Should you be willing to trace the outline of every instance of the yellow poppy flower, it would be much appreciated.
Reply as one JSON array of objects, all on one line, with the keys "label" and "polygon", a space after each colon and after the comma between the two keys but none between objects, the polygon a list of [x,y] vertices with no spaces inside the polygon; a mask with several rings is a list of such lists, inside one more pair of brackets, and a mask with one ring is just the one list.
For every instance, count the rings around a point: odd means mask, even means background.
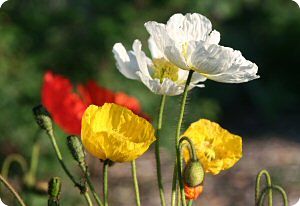
[{"label": "yellow poppy flower", "polygon": [[82,125],[81,136],[83,144],[89,153],[102,160],[108,159],[115,162],[122,162],[131,161],[137,158],[144,153],[155,139],[153,126],[145,119],[136,115],[130,110],[124,107],[110,103],[106,103],[101,107],[90,105],[84,113],[82,120]]},{"label": "yellow poppy flower", "polygon": [[[205,119],[200,119],[199,121],[195,122],[187,129],[183,135],[189,138],[193,141],[196,151],[198,157],[202,164],[204,168],[205,172],[214,174],[215,175],[221,172],[220,171],[228,169],[234,165],[242,156],[242,139],[240,136],[232,134],[223,128],[218,124]],[[186,147],[184,147],[183,154],[185,161],[188,162],[190,158],[189,153]]]}]

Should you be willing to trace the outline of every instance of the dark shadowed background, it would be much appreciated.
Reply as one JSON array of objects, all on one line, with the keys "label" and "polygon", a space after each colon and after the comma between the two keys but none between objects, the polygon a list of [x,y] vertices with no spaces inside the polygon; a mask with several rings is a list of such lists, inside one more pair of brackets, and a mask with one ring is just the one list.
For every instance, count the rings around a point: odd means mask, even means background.
[{"label": "dark shadowed background", "polygon": [[[291,0],[138,0],[131,1],[119,0],[8,0],[0,10],[0,166],[7,155],[19,153],[29,160],[31,155],[32,144],[37,128],[31,111],[32,107],[40,102],[41,85],[44,72],[49,69],[69,77],[75,83],[81,83],[93,78],[98,84],[115,91],[123,91],[139,99],[145,112],[155,119],[160,98],[153,94],[140,82],[128,80],[117,71],[111,50],[114,43],[121,42],[129,49],[135,39],[140,39],[148,55],[147,44],[148,35],[143,25],[147,21],[152,20],[165,23],[172,14],[177,13],[197,12],[206,16],[212,21],[213,27],[221,33],[221,44],[241,51],[245,57],[258,65],[261,78],[244,84],[222,84],[206,80],[204,89],[194,89],[190,94],[184,129],[192,122],[204,117],[218,122],[227,129],[244,137],[244,159],[230,171],[217,177],[209,177],[206,182],[208,189],[201,200],[203,205],[244,205],[253,200],[251,191],[256,172],[265,167],[274,173],[277,182],[288,188],[293,200],[300,195],[299,161],[296,157],[300,154],[299,137],[300,91],[299,71],[300,59],[299,53],[300,41],[300,8]],[[60,168],[48,140],[45,135],[41,135],[42,149],[37,176],[38,180],[49,180],[51,176],[62,176],[63,183],[62,205],[83,205],[82,199],[74,188],[71,193],[66,188],[73,188]],[[169,186],[173,156],[172,144],[175,132],[175,121],[179,105],[179,97],[172,97],[167,100],[166,121],[162,139],[165,152],[164,168],[166,181]],[[131,205],[135,202],[125,202],[127,194],[132,195],[129,169],[114,169],[117,179],[111,180],[114,193],[124,195],[109,195],[116,205]],[[146,205],[158,205],[158,195],[156,188],[154,162],[150,158],[152,173],[145,177],[141,175],[142,201]],[[46,205],[47,196],[39,195],[22,187],[20,168],[13,164],[9,177],[30,205]],[[75,165],[66,149],[64,133],[56,126],[58,140],[71,167]],[[98,168],[93,167],[94,181],[100,186],[99,166]],[[12,200],[8,193],[0,191],[0,197],[12,205]],[[137,163],[141,164],[153,155],[151,151]],[[124,181],[123,190],[116,186]],[[242,190],[249,191],[240,194]],[[221,192],[223,187],[225,194]]]}]

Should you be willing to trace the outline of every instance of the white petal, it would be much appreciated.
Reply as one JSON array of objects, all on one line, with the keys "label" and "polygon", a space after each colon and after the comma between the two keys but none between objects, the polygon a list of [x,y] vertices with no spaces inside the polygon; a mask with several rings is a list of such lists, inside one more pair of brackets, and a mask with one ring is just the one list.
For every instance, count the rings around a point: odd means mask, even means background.
[{"label": "white petal", "polygon": [[212,26],[210,20],[204,16],[200,14],[195,13],[191,14],[189,13],[184,16],[181,14],[174,14],[169,20],[166,27],[168,32],[172,33],[172,35],[169,33],[169,37],[176,39],[177,41],[181,41],[185,42],[190,41],[200,41],[198,40],[206,41],[207,37],[208,37],[212,30]]},{"label": "white petal", "polygon": [[153,38],[154,37],[150,37],[148,40],[148,46],[151,53],[152,58],[154,59],[158,59],[165,58],[163,53],[157,46]]},{"label": "white petal", "polygon": [[258,69],[257,65],[245,59],[239,51],[236,51],[228,47],[224,47],[217,45],[212,44],[208,45],[199,43],[196,50],[192,55],[191,60],[192,65],[193,63],[193,69],[203,75],[210,79],[220,82],[229,83],[240,83],[249,81],[260,77],[256,74]]},{"label": "white petal", "polygon": [[136,73],[139,69],[136,58],[135,54],[131,51],[127,52],[123,45],[120,43],[116,43],[113,47],[113,51],[115,59],[116,59],[116,65],[119,71],[126,77],[130,79],[139,79],[139,78],[136,74]]},{"label": "white petal", "polygon": [[170,43],[169,40],[169,38],[166,31],[165,26],[164,24],[160,24],[156,22],[152,21],[149,21],[144,24],[151,37],[155,43],[157,49],[163,52],[164,52],[165,48],[166,45]]},{"label": "white petal", "polygon": [[220,33],[217,31],[215,30],[214,29],[208,37],[206,41],[206,43],[211,44],[219,44],[220,40]]},{"label": "white petal", "polygon": [[149,71],[148,69],[148,65],[151,61],[145,54],[141,49],[142,49],[142,45],[140,41],[139,40],[135,40],[133,44],[133,51],[136,57],[136,60],[140,71],[145,75],[149,77],[150,77]]},{"label": "white petal", "polygon": [[[138,76],[139,75],[141,80],[153,93],[161,95],[166,95],[171,96],[180,95],[184,90],[184,84],[178,84],[169,79],[165,78],[161,84],[159,79],[153,79],[148,77],[144,75],[140,72],[138,72]],[[190,85],[189,89],[191,89],[196,86],[199,86],[197,85]]]}]

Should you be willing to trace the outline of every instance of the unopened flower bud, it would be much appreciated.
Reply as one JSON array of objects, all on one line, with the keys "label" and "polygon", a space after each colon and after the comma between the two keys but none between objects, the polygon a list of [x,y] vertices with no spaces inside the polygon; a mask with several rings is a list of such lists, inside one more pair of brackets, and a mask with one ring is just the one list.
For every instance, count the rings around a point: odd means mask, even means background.
[{"label": "unopened flower bud", "polygon": [[46,109],[41,105],[39,105],[35,107],[34,106],[33,111],[34,115],[37,123],[41,128],[45,130],[49,133],[53,131],[52,125],[52,121],[50,115]]},{"label": "unopened flower bud", "polygon": [[51,179],[48,184],[48,195],[51,197],[49,198],[54,198],[58,199],[59,195],[60,195],[61,187],[61,181],[59,177],[55,177],[51,178]]},{"label": "unopened flower bud", "polygon": [[184,170],[184,182],[187,186],[191,187],[195,187],[198,186],[203,183],[204,177],[204,172],[203,168],[201,164],[198,160],[190,160],[187,164]]},{"label": "unopened flower bud", "polygon": [[68,136],[67,139],[67,144],[70,151],[73,157],[81,166],[85,166],[85,153],[83,149],[83,146],[79,138],[75,136]]},{"label": "unopened flower bud", "polygon": [[186,185],[184,187],[185,195],[187,200],[196,200],[199,196],[200,195],[202,194],[203,190],[203,186],[201,185],[194,187],[190,187]]}]

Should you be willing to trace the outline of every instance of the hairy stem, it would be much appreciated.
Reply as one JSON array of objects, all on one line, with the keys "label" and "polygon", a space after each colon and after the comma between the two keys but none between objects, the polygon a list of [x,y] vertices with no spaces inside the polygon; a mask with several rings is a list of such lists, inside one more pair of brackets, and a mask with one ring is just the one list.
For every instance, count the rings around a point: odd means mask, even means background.
[{"label": "hairy stem", "polygon": [[[181,102],[180,113],[177,126],[176,135],[175,149],[176,153],[176,161],[175,165],[177,166],[177,175],[179,183],[181,197],[181,201],[183,206],[186,206],[186,203],[184,190],[184,186],[182,178],[182,162],[181,157],[179,139],[180,141],[181,127],[185,110],[185,108],[187,96],[189,84],[190,84],[193,73],[192,69],[191,71],[190,69],[188,76],[182,96]],[[175,192],[176,190],[176,186],[173,185],[172,188],[175,188]],[[177,176],[175,175],[173,175],[173,178]],[[174,179],[173,182],[174,184]]]},{"label": "hairy stem", "polygon": [[161,205],[164,206],[166,205],[165,201],[163,184],[162,183],[161,167],[160,158],[160,153],[159,149],[160,141],[160,132],[162,128],[162,122],[165,105],[166,95],[163,95],[161,98],[160,108],[159,113],[157,125],[156,136],[157,138],[155,144],[155,153],[157,173],[157,180],[159,189],[159,193],[160,197]]}]

